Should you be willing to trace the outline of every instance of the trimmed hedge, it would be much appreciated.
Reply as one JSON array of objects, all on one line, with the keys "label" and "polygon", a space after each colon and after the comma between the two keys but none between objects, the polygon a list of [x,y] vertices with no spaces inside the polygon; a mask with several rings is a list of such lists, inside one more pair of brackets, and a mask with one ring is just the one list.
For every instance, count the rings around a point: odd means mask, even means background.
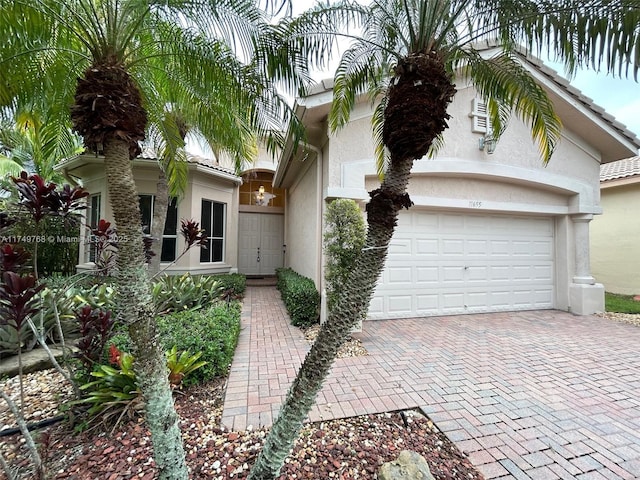
[{"label": "trimmed hedge", "polygon": [[[184,378],[183,385],[187,386],[202,383],[221,375],[226,375],[237,345],[240,329],[240,321],[241,307],[239,302],[218,302],[208,308],[204,309],[180,311],[156,317],[161,345],[166,352],[176,345],[178,352],[188,350],[192,354],[202,352],[200,360],[208,363]],[[121,350],[133,353],[129,335],[125,332],[120,332],[112,337],[108,344],[114,344]]]},{"label": "trimmed hedge", "polygon": [[246,277],[244,274],[221,274],[214,277],[220,286],[222,298],[237,299],[243,298],[246,290]]},{"label": "trimmed hedge", "polygon": [[185,378],[185,386],[204,382],[210,380],[219,375],[225,375],[233,358],[239,335],[241,306],[237,301],[229,303],[218,303],[207,309],[177,312],[157,318],[160,340],[164,350],[169,350],[175,345],[179,351],[187,350],[192,353],[203,352],[200,360],[208,363]]},{"label": "trimmed hedge", "polygon": [[277,287],[281,294],[282,299],[286,307],[291,320],[291,324],[295,326],[304,328],[318,322],[319,318],[320,300],[320,295],[313,282],[310,278],[304,277],[289,268],[276,269],[277,283]]}]

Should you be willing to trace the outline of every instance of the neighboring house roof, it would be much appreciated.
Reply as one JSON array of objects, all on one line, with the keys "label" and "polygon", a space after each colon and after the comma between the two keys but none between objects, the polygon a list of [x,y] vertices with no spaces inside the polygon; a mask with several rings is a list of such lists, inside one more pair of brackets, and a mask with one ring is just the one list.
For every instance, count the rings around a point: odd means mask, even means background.
[{"label": "neighboring house roof", "polygon": [[640,156],[636,156],[601,165],[600,174],[600,181],[603,182],[625,178],[640,176]]}]

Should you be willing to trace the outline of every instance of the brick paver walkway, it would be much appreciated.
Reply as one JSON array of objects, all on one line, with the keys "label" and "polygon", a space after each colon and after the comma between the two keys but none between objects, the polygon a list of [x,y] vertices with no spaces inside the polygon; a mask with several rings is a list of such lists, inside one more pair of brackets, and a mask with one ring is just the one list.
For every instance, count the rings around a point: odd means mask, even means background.
[{"label": "brick paver walkway", "polygon": [[[557,310],[364,322],[364,332],[356,335],[368,350],[369,356],[338,359],[308,419],[312,421],[419,407],[470,458],[487,479],[640,479],[640,328],[591,316],[580,317]],[[278,292],[274,287],[248,287],[243,310],[243,328],[228,382],[222,424],[237,430],[271,424],[291,382],[309,347],[298,329],[290,326]]]}]

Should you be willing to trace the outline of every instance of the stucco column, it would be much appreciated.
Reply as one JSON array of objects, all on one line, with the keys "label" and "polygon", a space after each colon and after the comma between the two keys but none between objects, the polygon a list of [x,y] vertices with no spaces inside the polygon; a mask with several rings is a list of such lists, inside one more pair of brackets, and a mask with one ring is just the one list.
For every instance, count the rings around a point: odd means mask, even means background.
[{"label": "stucco column", "polygon": [[579,214],[571,216],[574,229],[575,268],[572,283],[569,288],[570,300],[570,310],[574,313],[580,315],[586,315],[598,312],[604,311],[604,288],[602,284],[596,283],[594,278],[590,273],[589,223],[593,218],[593,214]]},{"label": "stucco column", "polygon": [[585,284],[590,285],[595,283],[595,279],[591,274],[590,268],[589,223],[593,218],[593,214],[580,214],[571,217],[574,226],[575,250],[575,269],[572,281],[577,284]]}]

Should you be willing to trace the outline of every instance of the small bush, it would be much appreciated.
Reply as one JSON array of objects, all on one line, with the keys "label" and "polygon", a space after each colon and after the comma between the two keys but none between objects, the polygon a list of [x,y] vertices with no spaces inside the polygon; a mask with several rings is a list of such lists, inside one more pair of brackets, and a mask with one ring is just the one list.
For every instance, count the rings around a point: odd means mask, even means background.
[{"label": "small bush", "polygon": [[193,353],[202,352],[200,361],[208,362],[183,381],[186,386],[204,382],[217,376],[226,374],[233,357],[240,331],[240,304],[236,302],[230,303],[218,303],[207,309],[184,311],[161,316],[157,318],[161,344],[165,350],[169,350],[175,346],[180,351],[186,350]]},{"label": "small bush", "polygon": [[246,290],[246,279],[245,275],[239,274],[222,274],[215,276],[216,281],[219,283],[222,297],[224,299],[239,299],[243,298]]},{"label": "small bush", "polygon": [[336,199],[328,205],[325,217],[324,250],[326,255],[325,272],[327,307],[330,313],[335,308],[340,290],[347,280],[365,243],[366,237],[366,228],[362,213],[355,201],[348,199]]},{"label": "small bush", "polygon": [[319,317],[320,295],[314,283],[311,279],[302,276],[288,268],[281,268],[276,270],[277,282],[277,288],[278,288],[291,320],[292,325],[303,328],[307,327],[318,322]]}]

